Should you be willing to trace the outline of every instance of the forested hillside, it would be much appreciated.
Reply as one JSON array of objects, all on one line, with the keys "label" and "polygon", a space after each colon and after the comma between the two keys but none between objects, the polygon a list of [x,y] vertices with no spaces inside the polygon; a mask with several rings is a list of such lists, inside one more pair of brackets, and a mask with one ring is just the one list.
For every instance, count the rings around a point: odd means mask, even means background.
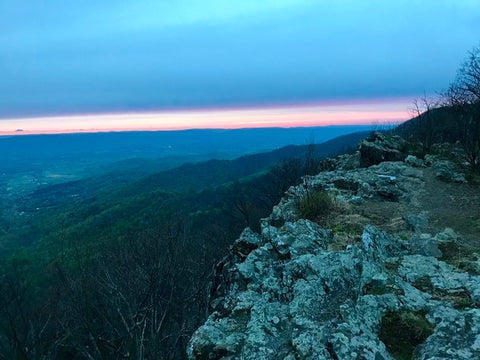
[{"label": "forested hillside", "polygon": [[214,160],[202,163],[186,164],[181,167],[122,184],[115,181],[115,173],[44,187],[18,199],[13,223],[4,218],[1,225],[0,242],[4,259],[1,266],[0,345],[3,349],[0,358],[37,359],[106,359],[133,358],[175,359],[184,357],[186,342],[193,330],[205,319],[214,264],[226,254],[231,243],[246,226],[258,231],[260,218],[267,216],[288,187],[299,182],[302,175],[318,170],[318,160],[353,148],[367,133],[355,133],[319,145],[291,146],[268,153],[246,156],[233,160]]}]

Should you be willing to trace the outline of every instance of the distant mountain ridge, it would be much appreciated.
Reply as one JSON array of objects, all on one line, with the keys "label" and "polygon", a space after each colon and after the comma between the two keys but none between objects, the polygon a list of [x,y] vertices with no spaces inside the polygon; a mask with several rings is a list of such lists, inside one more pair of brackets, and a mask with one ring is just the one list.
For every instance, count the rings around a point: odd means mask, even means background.
[{"label": "distant mountain ridge", "polygon": [[[249,155],[245,155],[233,160],[212,160],[195,164],[185,164],[177,168],[153,175],[141,182],[136,184],[140,188],[145,188],[145,181],[165,189],[174,190],[192,190],[201,186],[213,186],[244,177],[262,170],[276,163],[289,158],[305,159],[308,149],[308,145],[290,145],[273,151]],[[368,136],[369,132],[365,131],[341,136],[323,143],[314,145],[315,151],[314,155],[320,159],[329,156],[334,156],[348,149],[352,149],[360,140]],[[181,181],[186,177],[190,179],[194,179],[194,183],[190,184],[186,184]]]},{"label": "distant mountain ridge", "polygon": [[218,157],[223,153],[223,158],[233,158],[244,154],[268,151],[288,145],[300,145],[305,144],[311,140],[320,143],[348,133],[372,129],[372,125],[357,125],[355,126],[341,126],[282,128],[219,129],[201,129],[174,131],[87,133],[43,135],[0,136],[0,151],[3,160],[0,166],[0,170],[9,166],[14,166],[20,164],[27,165],[48,159],[61,160],[77,160],[81,159],[87,161],[93,154],[100,160],[117,161],[133,157],[154,158],[185,155],[216,153]]},{"label": "distant mountain ridge", "polygon": [[[247,155],[231,160],[214,159],[195,163],[186,163],[170,170],[162,171],[142,178],[139,172],[139,178],[135,182],[135,175],[127,171],[108,172],[103,175],[46,187],[33,192],[28,199],[35,199],[29,207],[50,206],[52,201],[57,202],[66,200],[71,201],[73,195],[77,196],[90,195],[101,188],[107,183],[117,186],[125,184],[125,186],[119,188],[120,193],[128,196],[145,193],[157,190],[185,192],[190,191],[197,191],[205,187],[215,187],[262,171],[281,161],[292,158],[304,160],[308,149],[308,145],[291,145],[269,152]],[[369,135],[369,131],[364,131],[341,136],[320,144],[315,144],[314,156],[320,159],[329,156],[333,156],[351,149],[362,139]]]}]

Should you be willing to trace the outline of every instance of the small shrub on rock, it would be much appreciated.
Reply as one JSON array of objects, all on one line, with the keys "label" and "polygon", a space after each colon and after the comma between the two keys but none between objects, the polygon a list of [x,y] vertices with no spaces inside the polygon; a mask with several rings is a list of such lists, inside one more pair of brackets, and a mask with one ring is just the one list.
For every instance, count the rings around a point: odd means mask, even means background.
[{"label": "small shrub on rock", "polygon": [[333,210],[334,206],[334,202],[326,191],[313,191],[305,197],[301,199],[297,202],[297,209],[298,217],[302,219],[307,219],[313,221],[319,221],[325,219],[328,214]]}]

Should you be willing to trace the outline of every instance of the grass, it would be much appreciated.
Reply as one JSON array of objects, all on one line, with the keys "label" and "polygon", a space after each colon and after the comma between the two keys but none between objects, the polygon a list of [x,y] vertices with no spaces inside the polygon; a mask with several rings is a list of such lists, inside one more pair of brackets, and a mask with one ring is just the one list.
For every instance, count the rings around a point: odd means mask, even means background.
[{"label": "grass", "polygon": [[328,215],[334,208],[334,202],[326,191],[314,191],[306,195],[306,197],[302,198],[297,201],[297,214],[300,219],[307,219],[312,221],[321,222],[325,220]]}]

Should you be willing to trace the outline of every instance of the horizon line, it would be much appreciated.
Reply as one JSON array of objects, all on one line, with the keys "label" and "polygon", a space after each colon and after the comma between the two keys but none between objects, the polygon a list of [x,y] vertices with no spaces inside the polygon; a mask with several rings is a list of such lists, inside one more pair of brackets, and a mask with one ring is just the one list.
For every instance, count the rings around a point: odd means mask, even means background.
[{"label": "horizon line", "polygon": [[166,132],[189,131],[228,131],[230,130],[277,129],[326,128],[333,127],[357,127],[372,128],[377,126],[384,127],[393,127],[397,124],[387,124],[381,125],[374,123],[369,124],[367,123],[360,123],[358,124],[340,124],[318,125],[294,126],[273,126],[251,127],[225,128],[218,127],[214,128],[203,127],[195,128],[161,129],[142,128],[122,129],[103,129],[99,130],[85,129],[78,129],[70,131],[46,132],[30,132],[22,130],[15,130],[13,134],[7,134],[0,131],[0,137],[21,136],[52,135],[60,135],[65,134],[72,135],[76,134],[115,133],[140,132]]},{"label": "horizon line", "polygon": [[371,125],[399,123],[408,120],[405,98],[395,98],[387,100],[383,99],[363,101],[354,101],[293,104],[289,105],[224,108],[207,108],[178,110],[149,111],[110,113],[82,114],[0,119],[0,135],[21,135],[100,132],[149,131],[169,131],[195,129],[224,129],[267,128],[277,127],[281,128],[362,125]]}]

